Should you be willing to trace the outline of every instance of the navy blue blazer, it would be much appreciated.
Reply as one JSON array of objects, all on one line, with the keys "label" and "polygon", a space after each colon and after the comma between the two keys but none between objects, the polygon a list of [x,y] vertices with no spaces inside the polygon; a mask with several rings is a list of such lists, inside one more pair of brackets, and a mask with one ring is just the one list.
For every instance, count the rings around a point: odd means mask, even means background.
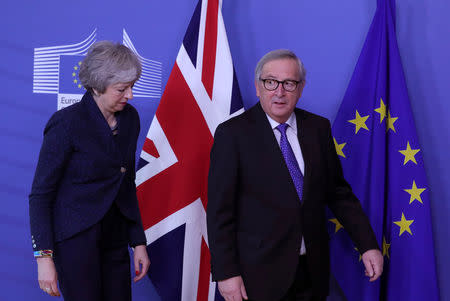
[{"label": "navy blue blazer", "polygon": [[136,144],[140,129],[139,113],[128,103],[122,111],[116,113],[118,124],[118,136],[113,136],[110,128],[90,93],[87,91],[80,102],[54,113],[45,127],[43,141],[29,199],[30,226],[34,250],[54,249],[54,243],[68,238],[86,229],[100,221],[115,201],[123,215],[130,220],[129,243],[133,246],[146,243],[137,201],[135,181],[135,158]]}]

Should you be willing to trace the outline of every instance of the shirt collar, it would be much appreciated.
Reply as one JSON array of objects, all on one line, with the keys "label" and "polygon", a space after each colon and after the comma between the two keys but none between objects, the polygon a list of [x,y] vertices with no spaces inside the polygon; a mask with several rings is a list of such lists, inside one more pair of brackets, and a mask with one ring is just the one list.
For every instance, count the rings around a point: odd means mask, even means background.
[{"label": "shirt collar", "polygon": [[[292,113],[286,122],[289,126],[294,132],[297,136],[297,125],[295,112],[292,112]],[[275,129],[280,123],[274,120],[266,113],[266,115],[271,126],[274,131]]]}]

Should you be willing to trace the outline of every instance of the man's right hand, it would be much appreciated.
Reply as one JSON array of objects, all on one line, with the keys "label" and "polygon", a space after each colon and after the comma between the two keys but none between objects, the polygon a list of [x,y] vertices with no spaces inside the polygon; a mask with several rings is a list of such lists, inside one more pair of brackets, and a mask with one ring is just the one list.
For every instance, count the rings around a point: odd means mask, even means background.
[{"label": "man's right hand", "polygon": [[241,276],[237,276],[230,278],[218,282],[218,287],[219,291],[226,301],[242,301],[242,299],[246,300],[248,299],[243,280]]}]

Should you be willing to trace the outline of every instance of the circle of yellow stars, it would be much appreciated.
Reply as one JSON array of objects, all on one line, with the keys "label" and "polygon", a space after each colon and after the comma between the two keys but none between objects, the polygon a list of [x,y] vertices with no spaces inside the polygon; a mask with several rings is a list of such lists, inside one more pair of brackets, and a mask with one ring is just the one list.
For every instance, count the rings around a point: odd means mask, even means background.
[{"label": "circle of yellow stars", "polygon": [[73,82],[78,88],[83,89],[83,87],[77,78],[78,71],[80,66],[81,66],[82,62],[80,61],[79,60],[78,64],[73,67],[74,72],[73,70],[72,77],[74,78],[73,81]]},{"label": "circle of yellow stars", "polygon": [[[382,98],[380,98],[380,104],[378,108],[374,109],[375,112],[379,114],[380,125],[386,119],[386,134],[390,130],[394,133],[396,133],[395,123],[400,118],[392,116],[390,111],[387,107]],[[404,156],[403,165],[412,164],[418,165],[415,157],[420,151],[420,149],[415,149],[411,147],[411,142],[407,140],[405,149],[398,150]],[[371,115],[361,115],[359,111],[355,110],[355,118],[347,121],[355,126],[355,136],[362,129],[370,131],[366,123],[370,116]],[[414,179],[410,188],[402,189],[410,195],[409,204],[412,204],[415,200],[423,205],[421,195],[427,188],[418,188]],[[399,232],[398,236],[402,236],[405,232],[410,234],[412,237],[413,233],[410,227],[414,223],[414,219],[408,220],[405,216],[402,211],[400,220],[392,222],[399,227]],[[345,158],[344,148],[347,143],[340,141],[338,142],[335,137],[333,137],[334,145],[338,156]],[[391,246],[387,241],[385,236],[383,236],[382,249],[383,256],[385,256],[390,259],[389,251]],[[345,227],[335,218],[328,220],[335,225],[335,234],[341,229]],[[359,253],[358,248],[353,248]],[[359,262],[361,259],[361,253],[359,256]]]}]

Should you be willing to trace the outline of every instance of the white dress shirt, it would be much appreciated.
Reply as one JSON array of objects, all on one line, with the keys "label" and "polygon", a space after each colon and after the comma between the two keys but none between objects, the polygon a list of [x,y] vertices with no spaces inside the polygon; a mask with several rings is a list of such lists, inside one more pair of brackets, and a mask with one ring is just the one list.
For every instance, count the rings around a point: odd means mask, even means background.
[{"label": "white dress shirt", "polygon": [[[288,125],[286,132],[286,136],[293,151],[301,172],[304,176],[304,162],[298,138],[296,116],[294,112],[293,112],[286,122]],[[280,146],[281,133],[276,128],[280,123],[274,120],[268,115],[266,114],[278,143]],[[306,250],[303,236],[300,251],[300,255],[306,254]]]}]

